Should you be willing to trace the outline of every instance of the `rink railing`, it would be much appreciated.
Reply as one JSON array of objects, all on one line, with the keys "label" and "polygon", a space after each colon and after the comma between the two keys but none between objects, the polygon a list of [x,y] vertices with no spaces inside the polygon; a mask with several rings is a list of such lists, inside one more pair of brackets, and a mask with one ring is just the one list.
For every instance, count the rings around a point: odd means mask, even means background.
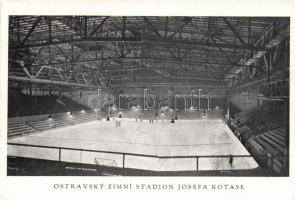
[{"label": "rink railing", "polygon": [[[8,152],[8,156],[13,156],[30,158],[50,160],[61,162],[81,163],[121,168],[139,169],[155,171],[191,171],[214,170],[248,169],[256,168],[256,163],[251,155],[197,155],[175,156],[162,156],[147,154],[142,154],[122,152],[97,150],[63,147],[25,144],[13,143],[8,143]],[[14,145],[15,149],[9,149]],[[252,162],[247,161],[245,161],[250,158]]]}]

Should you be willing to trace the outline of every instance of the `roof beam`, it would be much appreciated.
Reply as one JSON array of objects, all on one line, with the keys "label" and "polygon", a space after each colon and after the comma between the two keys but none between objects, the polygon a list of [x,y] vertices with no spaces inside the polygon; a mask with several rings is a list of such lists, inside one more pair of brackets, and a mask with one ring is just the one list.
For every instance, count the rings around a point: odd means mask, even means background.
[{"label": "roof beam", "polygon": [[11,80],[13,80],[22,82],[26,82],[42,84],[63,85],[62,86],[80,87],[93,88],[105,88],[107,87],[100,86],[83,84],[79,83],[75,83],[69,82],[59,81],[44,79],[30,78],[24,77],[12,76],[7,77]]},{"label": "roof beam", "polygon": [[22,45],[24,45],[25,44],[27,40],[35,29],[39,22],[40,22],[42,18],[40,15],[35,21],[30,29],[28,33],[23,40],[21,44]]},{"label": "roof beam", "polygon": [[88,20],[86,15],[84,18],[84,37],[87,37],[87,22]]},{"label": "roof beam", "polygon": [[109,17],[105,17],[101,22],[99,25],[97,25],[95,29],[90,33],[88,37],[89,37],[93,36],[96,32],[104,23]]},{"label": "roof beam", "polygon": [[[195,80],[210,81],[219,81],[219,79],[215,78],[198,77],[193,77],[189,79],[191,80]],[[158,79],[162,80],[163,78],[163,76],[136,76],[136,78],[143,79],[141,78],[150,79]],[[188,80],[188,78],[183,76],[170,76],[172,77],[168,76],[170,77],[164,77],[166,78],[181,79]],[[133,77],[125,77],[121,79],[125,80],[132,80],[135,78]],[[116,78],[112,78],[112,80],[119,80],[122,78],[118,77],[114,77]]]},{"label": "roof beam", "polygon": [[168,19],[170,18],[166,17],[165,20],[165,40],[167,38],[168,26]]},{"label": "roof beam", "polygon": [[77,43],[96,42],[115,42],[120,43],[118,42],[129,43],[144,43],[158,45],[168,45],[175,46],[179,45],[183,46],[183,45],[192,47],[203,46],[218,48],[219,47],[233,49],[231,48],[243,49],[250,50],[248,49],[259,50],[264,50],[267,48],[259,46],[255,46],[232,44],[212,43],[208,43],[205,41],[180,40],[176,39],[164,40],[159,40],[148,38],[150,39],[143,39],[139,37],[124,37],[126,38],[120,37],[86,37],[88,38],[74,39],[64,40],[48,42],[48,41],[42,43],[36,44],[30,44],[17,46],[10,48],[13,49],[17,49],[28,48],[44,46],[52,45],[67,44]]},{"label": "roof beam", "polygon": [[[270,31],[274,31],[273,30],[274,23],[273,23],[269,25],[261,35],[254,43],[253,45],[253,49],[249,49],[245,54],[245,56],[246,56],[251,53],[251,50],[254,50],[256,46],[260,46],[258,45],[261,40],[263,40],[264,36],[268,34]],[[238,70],[232,69],[231,68],[229,72],[233,72],[231,73],[226,74],[225,78],[229,77],[233,77],[233,74],[238,74],[242,72],[244,70],[240,70],[240,68],[236,69]],[[240,58],[236,63],[246,63],[243,61],[244,57]],[[263,49],[266,49],[267,48],[268,44],[263,45],[266,47],[266,48]],[[263,52],[264,51],[266,50],[261,50],[262,52],[256,54],[259,54]],[[250,58],[248,61],[252,59],[254,58]]]},{"label": "roof beam", "polygon": [[169,39],[172,39],[175,35],[176,34],[183,29],[184,26],[188,24],[186,21],[185,23],[176,30],[173,34],[169,36]]},{"label": "roof beam", "polygon": [[236,36],[241,43],[241,44],[246,45],[247,45],[240,35],[239,34],[230,23],[224,16],[223,18],[222,18],[225,23],[227,24],[230,29]]},{"label": "roof beam", "polygon": [[207,85],[203,85],[199,83],[180,83],[182,82],[176,83],[156,83],[143,83],[137,82],[139,83],[134,83],[116,84],[112,84],[111,87],[142,87],[146,86],[155,87],[170,87],[172,86],[177,88],[178,87],[194,87],[209,88],[213,88],[228,89],[228,87],[226,83],[223,85],[219,83],[218,85],[214,85],[210,84],[209,86]]},{"label": "roof beam", "polygon": [[[221,47],[218,47],[219,51],[224,55],[227,61],[231,64],[233,64],[232,60],[231,60],[227,54],[225,53]],[[215,43],[216,43],[215,39],[211,36],[210,35],[211,40]]]},{"label": "roof beam", "polygon": [[161,35],[154,26],[149,20],[147,17],[144,17],[145,21],[149,24],[152,29],[160,39],[161,38],[163,37]]},{"label": "roof beam", "polygon": [[[200,64],[213,65],[230,66],[249,67],[249,66],[237,64],[220,63],[214,62],[208,62],[197,60],[192,60],[188,61],[184,60],[170,58],[166,58],[148,57],[116,57],[114,58],[93,59],[83,60],[78,60],[67,62],[65,62],[51,63],[51,65],[61,64],[65,64],[84,63],[95,63],[101,61],[105,61],[109,60],[113,61],[130,60],[142,60],[140,59],[147,60],[152,60],[165,62],[180,63]],[[38,67],[43,66],[44,64],[39,64],[41,65],[33,65],[31,66]],[[45,65],[49,65],[47,64],[45,64]]]},{"label": "roof beam", "polygon": [[124,16],[123,19],[122,32],[122,37],[125,38],[126,26],[126,16]]},{"label": "roof beam", "polygon": [[[185,70],[185,72],[196,73],[200,72],[205,73],[203,72],[216,73],[224,73],[224,71],[220,70],[204,70],[196,69],[192,69],[190,70]],[[124,66],[123,71],[139,71],[142,70],[138,67],[125,67]],[[121,71],[121,69],[108,69],[108,72],[116,72]],[[183,72],[183,69],[174,69],[174,72]],[[154,69],[160,69],[160,67],[154,67]]]},{"label": "roof beam", "polygon": [[[125,23],[125,34],[127,30],[131,33],[134,37],[141,38],[142,36],[141,32],[131,27],[129,27],[127,28]],[[119,19],[113,18],[110,19],[114,22],[114,24],[117,29],[122,31],[122,30],[123,28],[123,26],[121,27],[119,24],[122,22],[117,20]],[[124,22],[124,17],[123,19],[123,24]],[[122,36],[123,36],[123,32],[122,32]]]}]

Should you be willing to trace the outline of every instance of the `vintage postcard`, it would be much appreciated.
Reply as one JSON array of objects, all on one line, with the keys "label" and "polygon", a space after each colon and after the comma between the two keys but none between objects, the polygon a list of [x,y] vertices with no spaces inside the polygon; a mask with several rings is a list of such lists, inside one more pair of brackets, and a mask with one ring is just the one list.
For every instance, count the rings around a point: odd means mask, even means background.
[{"label": "vintage postcard", "polygon": [[1,5],[1,166],[0,198],[5,200],[24,199],[113,199],[117,198],[132,199],[168,198],[207,199],[295,199],[294,180],[294,135],[292,131],[292,62],[295,3],[272,1],[266,2],[243,1],[239,2],[207,2],[199,1],[150,3],[88,1],[39,2],[33,1],[4,1]]}]

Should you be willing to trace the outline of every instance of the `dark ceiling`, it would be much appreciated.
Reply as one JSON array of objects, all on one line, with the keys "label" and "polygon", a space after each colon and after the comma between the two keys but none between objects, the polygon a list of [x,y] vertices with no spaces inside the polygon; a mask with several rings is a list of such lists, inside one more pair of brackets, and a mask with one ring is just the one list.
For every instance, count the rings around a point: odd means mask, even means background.
[{"label": "dark ceiling", "polygon": [[[226,86],[228,80],[237,68],[242,69],[247,68],[247,60],[257,52],[265,52],[267,43],[272,39],[274,35],[289,24],[289,18],[251,17],[176,17],[102,16],[10,16],[9,21],[9,79],[13,81],[29,82],[76,87],[123,87],[129,85],[150,85],[181,84],[218,86]],[[268,30],[272,30],[271,35]]]}]

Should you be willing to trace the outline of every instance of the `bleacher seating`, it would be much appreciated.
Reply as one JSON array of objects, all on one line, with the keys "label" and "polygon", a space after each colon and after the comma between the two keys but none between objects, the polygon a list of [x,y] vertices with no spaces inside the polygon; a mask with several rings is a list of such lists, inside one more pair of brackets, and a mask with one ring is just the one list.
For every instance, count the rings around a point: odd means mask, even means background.
[{"label": "bleacher seating", "polygon": [[39,121],[29,122],[28,124],[34,128],[40,131],[46,130],[51,128],[55,128],[68,125],[68,123],[62,119],[47,119],[49,120]]},{"label": "bleacher seating", "polygon": [[19,123],[15,124],[8,124],[8,135],[9,137],[22,135],[24,134],[28,134],[36,132],[36,129],[35,129],[27,124],[25,123]]},{"label": "bleacher seating", "polygon": [[49,118],[41,120],[27,122],[25,123],[8,123],[8,137],[19,136],[25,134],[37,133],[43,131],[50,129],[67,126],[73,125],[81,123],[90,121],[97,120],[97,119],[99,115],[92,113],[88,113],[85,111],[84,113],[78,112],[71,114],[73,115],[65,114],[60,114],[52,115],[52,117],[50,120]]},{"label": "bleacher seating", "polygon": [[85,114],[78,114],[73,117],[74,116],[69,116],[65,119],[67,123],[72,124],[72,125],[75,124],[81,123],[93,120],[97,120],[98,116],[97,116],[93,114],[83,113]]},{"label": "bleacher seating", "polygon": [[266,154],[266,151],[263,146],[259,140],[256,139],[258,138],[251,138],[250,140],[249,138],[249,143],[246,144],[252,144],[249,146],[246,145],[250,151],[251,152],[255,154],[262,155]]},{"label": "bleacher seating", "polygon": [[[285,161],[286,143],[286,137],[288,133],[286,131],[286,124],[284,114],[285,116],[284,110],[281,105],[273,105],[273,101],[269,104],[267,103],[260,107],[238,113],[233,116],[232,117],[229,122],[229,126],[237,136],[241,134],[236,134],[241,130],[249,130],[242,134],[245,145],[252,154],[255,155],[265,156],[262,162],[272,168],[279,168],[284,164],[280,161]],[[271,157],[271,159],[276,160],[276,167],[274,166],[274,162],[267,161],[267,155]]]},{"label": "bleacher seating", "polygon": [[[54,128],[62,127],[93,120],[97,120],[98,115],[93,113],[86,107],[75,102],[70,99],[64,97],[60,97],[52,95],[42,96],[32,96],[24,95],[19,91],[13,91],[9,93],[8,110],[8,114],[9,118],[16,117],[20,117],[25,118],[28,116],[37,116],[37,118],[31,118],[34,120],[20,120],[20,122],[8,122],[8,137],[19,136],[25,134],[37,133],[38,132]],[[52,115],[51,119],[47,118],[44,114]],[[70,111],[74,115],[65,114]],[[81,110],[85,110],[82,114]]]}]

